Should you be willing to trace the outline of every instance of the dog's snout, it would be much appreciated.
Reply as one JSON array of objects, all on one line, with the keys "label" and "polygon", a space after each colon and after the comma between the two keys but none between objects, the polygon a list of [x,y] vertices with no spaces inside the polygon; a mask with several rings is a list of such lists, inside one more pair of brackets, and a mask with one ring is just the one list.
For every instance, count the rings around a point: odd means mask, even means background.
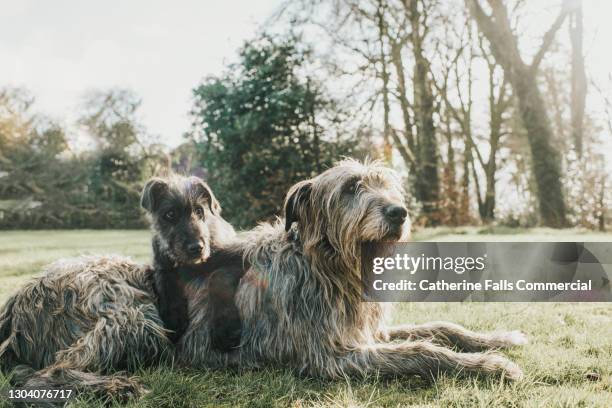
[{"label": "dog's snout", "polygon": [[399,205],[390,205],[385,208],[385,215],[390,222],[397,223],[403,223],[407,217],[408,213],[406,207]]},{"label": "dog's snout", "polygon": [[204,247],[202,243],[201,242],[198,242],[190,244],[187,247],[187,249],[190,255],[199,255],[201,254]]}]

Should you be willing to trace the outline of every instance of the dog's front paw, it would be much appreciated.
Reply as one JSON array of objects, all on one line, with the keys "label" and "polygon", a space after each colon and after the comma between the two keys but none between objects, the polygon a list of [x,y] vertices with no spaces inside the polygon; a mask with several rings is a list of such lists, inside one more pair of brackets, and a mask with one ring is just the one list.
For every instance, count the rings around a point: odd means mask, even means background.
[{"label": "dog's front paw", "polygon": [[132,399],[136,399],[148,393],[149,392],[140,381],[137,377],[125,377],[121,375],[110,376],[110,379],[107,383],[104,391],[107,396],[111,396],[112,398],[121,403],[125,403]]},{"label": "dog's front paw", "polygon": [[528,344],[528,339],[526,334],[518,330],[513,331],[505,332],[498,333],[495,335],[500,344],[500,347],[507,347],[522,346]]},{"label": "dog's front paw", "polygon": [[524,376],[522,369],[515,363],[507,358],[500,355],[490,355],[488,358],[487,364],[492,373],[496,374],[500,374],[506,379],[513,381],[517,381],[521,380]]}]

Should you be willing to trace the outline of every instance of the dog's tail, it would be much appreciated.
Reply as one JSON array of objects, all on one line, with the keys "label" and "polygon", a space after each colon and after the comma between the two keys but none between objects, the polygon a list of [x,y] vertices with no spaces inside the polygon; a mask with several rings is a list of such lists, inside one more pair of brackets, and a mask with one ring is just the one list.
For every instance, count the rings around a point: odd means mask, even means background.
[{"label": "dog's tail", "polygon": [[13,346],[15,339],[15,333],[12,326],[13,318],[13,309],[15,305],[17,296],[16,295],[9,298],[9,299],[0,310],[0,370],[5,373],[15,366],[16,362],[16,357],[13,350]]}]

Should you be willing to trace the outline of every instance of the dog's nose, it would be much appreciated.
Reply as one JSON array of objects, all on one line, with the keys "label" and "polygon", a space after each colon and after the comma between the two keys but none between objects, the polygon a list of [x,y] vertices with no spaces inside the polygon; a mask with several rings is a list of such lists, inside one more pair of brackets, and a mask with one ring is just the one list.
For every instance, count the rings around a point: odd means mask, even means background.
[{"label": "dog's nose", "polygon": [[188,245],[187,249],[190,255],[200,255],[203,249],[203,244],[200,242],[196,242],[198,243],[193,243],[189,245]]},{"label": "dog's nose", "polygon": [[396,205],[390,205],[385,208],[385,215],[391,222],[399,224],[403,223],[408,215],[407,210],[404,206]]}]

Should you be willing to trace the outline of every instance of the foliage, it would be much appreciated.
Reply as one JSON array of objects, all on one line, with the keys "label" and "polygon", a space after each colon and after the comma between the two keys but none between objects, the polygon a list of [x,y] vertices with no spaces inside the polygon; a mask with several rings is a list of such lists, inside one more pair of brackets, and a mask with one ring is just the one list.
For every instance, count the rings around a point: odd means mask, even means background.
[{"label": "foliage", "polygon": [[303,78],[300,74],[308,62],[308,53],[297,46],[295,39],[275,39],[265,35],[256,41],[245,44],[241,50],[239,63],[232,65],[223,76],[209,78],[194,90],[195,104],[193,111],[196,128],[193,136],[198,145],[209,182],[226,210],[225,216],[237,226],[245,227],[279,213],[283,198],[290,186],[300,180],[311,177],[323,170],[344,155],[353,155],[355,142],[339,131],[336,126],[342,114],[336,101],[327,98],[321,86],[313,78]]},{"label": "foliage", "polygon": [[84,112],[80,120],[88,135],[95,142],[95,149],[78,153],[70,150],[65,131],[60,125],[30,111],[33,100],[22,90],[6,89],[0,93],[0,228],[106,228],[110,227],[131,228],[145,226],[144,221],[139,209],[139,193],[144,179],[150,175],[148,163],[150,159],[141,140],[144,132],[139,126],[135,115],[140,103],[129,91],[112,91],[91,93],[86,100]]}]

